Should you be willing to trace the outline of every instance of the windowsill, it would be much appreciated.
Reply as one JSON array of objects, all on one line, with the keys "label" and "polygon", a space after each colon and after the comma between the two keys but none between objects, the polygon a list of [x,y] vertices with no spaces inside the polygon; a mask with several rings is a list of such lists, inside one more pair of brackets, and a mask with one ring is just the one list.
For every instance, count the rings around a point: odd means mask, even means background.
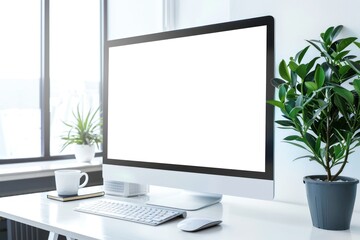
[{"label": "windowsill", "polygon": [[102,170],[102,159],[103,158],[99,157],[90,162],[80,162],[71,159],[69,160],[46,161],[42,162],[17,163],[13,164],[5,164],[0,166],[0,182],[25,179],[37,178],[41,177],[54,176],[54,171],[60,169],[78,169],[87,172],[93,172]]}]

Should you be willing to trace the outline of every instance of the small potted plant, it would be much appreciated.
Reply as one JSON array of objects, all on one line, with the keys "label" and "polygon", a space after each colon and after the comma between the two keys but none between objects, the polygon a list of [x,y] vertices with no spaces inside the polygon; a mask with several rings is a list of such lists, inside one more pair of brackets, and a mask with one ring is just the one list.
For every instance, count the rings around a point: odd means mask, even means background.
[{"label": "small potted plant", "polygon": [[98,116],[100,108],[96,109],[94,112],[90,109],[85,115],[82,110],[81,112],[78,105],[76,111],[72,113],[74,118],[72,122],[63,122],[69,129],[66,135],[62,136],[61,139],[66,140],[62,147],[62,151],[70,145],[74,145],[75,156],[77,160],[83,162],[87,162],[91,161],[94,157],[95,153],[95,144],[99,149],[99,144],[102,143],[101,126],[102,128],[102,118]]},{"label": "small potted plant", "polygon": [[[283,59],[279,65],[279,73],[281,77],[273,79],[273,84],[278,90],[278,100],[271,100],[267,102],[281,109],[283,119],[276,121],[280,128],[289,130],[290,134],[285,137],[284,141],[302,149],[306,153],[296,159],[307,159],[323,166],[325,175],[307,176],[303,179],[306,187],[307,197],[313,224],[315,227],[335,230],[344,230],[349,228],[354,205],[358,180],[353,178],[340,176],[349,160],[349,156],[360,144],[360,62],[357,56],[350,52],[360,48],[360,43],[356,42],[356,37],[337,38],[343,27],[329,27],[325,32],[320,34],[320,40],[306,40],[310,45],[301,50],[287,62]],[[314,58],[304,61],[309,49],[313,49],[317,53]]]}]

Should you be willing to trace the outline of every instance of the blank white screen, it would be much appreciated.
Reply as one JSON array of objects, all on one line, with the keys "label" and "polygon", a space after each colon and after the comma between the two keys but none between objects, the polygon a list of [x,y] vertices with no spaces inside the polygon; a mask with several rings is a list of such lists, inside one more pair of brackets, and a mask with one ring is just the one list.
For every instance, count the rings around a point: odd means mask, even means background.
[{"label": "blank white screen", "polygon": [[266,26],[257,27],[144,43],[109,48],[108,125],[108,158],[138,161],[243,170],[265,172],[266,73]]}]

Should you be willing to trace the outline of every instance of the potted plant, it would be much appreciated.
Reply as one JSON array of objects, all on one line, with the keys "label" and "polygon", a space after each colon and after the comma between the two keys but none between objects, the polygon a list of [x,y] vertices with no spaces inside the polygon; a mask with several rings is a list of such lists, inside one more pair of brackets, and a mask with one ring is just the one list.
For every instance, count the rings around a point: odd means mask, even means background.
[{"label": "potted plant", "polygon": [[[281,78],[273,78],[273,84],[278,90],[278,100],[271,100],[267,102],[281,109],[283,119],[276,121],[280,128],[290,130],[290,134],[283,140],[304,150],[305,154],[296,159],[306,159],[321,165],[325,171],[325,175],[309,176],[304,177],[308,202],[312,219],[313,225],[319,228],[337,230],[344,230],[349,228],[355,199],[358,179],[340,176],[349,160],[349,156],[360,144],[360,62],[357,56],[350,53],[350,48],[360,48],[360,43],[356,42],[356,37],[337,38],[343,27],[338,26],[328,28],[325,32],[320,34],[320,40],[306,40],[309,44],[288,61],[282,60],[279,65],[279,73]],[[315,57],[303,62],[310,48],[316,51]]]},{"label": "potted plant", "polygon": [[94,157],[95,153],[95,144],[99,149],[99,145],[102,141],[102,135],[100,134],[102,125],[102,118],[98,116],[100,108],[96,109],[93,113],[91,109],[85,114],[81,110],[81,113],[78,105],[76,111],[77,112],[72,112],[74,118],[72,122],[63,122],[69,129],[66,135],[62,136],[62,138],[65,142],[62,147],[62,151],[68,146],[73,144],[75,147],[75,156],[78,161],[85,162],[91,161]]}]

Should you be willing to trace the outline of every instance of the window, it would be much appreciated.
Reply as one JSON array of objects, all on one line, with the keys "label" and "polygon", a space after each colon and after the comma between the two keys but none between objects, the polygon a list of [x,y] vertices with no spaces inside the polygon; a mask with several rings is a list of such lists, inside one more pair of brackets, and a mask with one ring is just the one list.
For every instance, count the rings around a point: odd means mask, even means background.
[{"label": "window", "polygon": [[56,159],[72,151],[60,152],[62,143],[60,136],[65,132],[63,121],[67,121],[78,104],[82,105],[86,109],[90,107],[96,108],[100,105],[101,91],[101,0],[12,0],[0,2],[0,29],[3,34],[0,41],[0,163]]},{"label": "window", "polygon": [[73,157],[71,148],[61,152],[62,141],[61,137],[66,129],[62,121],[67,121],[71,118],[72,112],[79,103],[86,110],[90,108],[96,108],[101,105],[102,91],[101,87],[103,75],[102,68],[104,56],[102,50],[102,18],[108,22],[105,43],[119,38],[174,29],[175,0],[44,0],[12,0],[0,2],[0,29],[2,33],[0,42],[0,163],[47,160]]},{"label": "window", "polygon": [[0,159],[4,159],[30,157],[37,157],[41,156],[41,115],[40,107],[41,49],[41,0],[11,0],[11,1],[0,1],[0,27],[2,34],[0,41],[0,149]]},{"label": "window", "polygon": [[107,0],[107,8],[108,32],[107,39],[111,40],[145,34],[160,32],[164,30],[163,21],[163,11],[166,5],[169,0]]},{"label": "window", "polygon": [[50,154],[55,155],[71,153],[71,146],[60,153],[61,147],[63,143],[60,137],[66,129],[62,121],[69,121],[72,117],[72,111],[76,108],[78,104],[85,109],[95,109],[100,105],[101,67],[101,31],[100,0],[50,0],[50,89]]}]

